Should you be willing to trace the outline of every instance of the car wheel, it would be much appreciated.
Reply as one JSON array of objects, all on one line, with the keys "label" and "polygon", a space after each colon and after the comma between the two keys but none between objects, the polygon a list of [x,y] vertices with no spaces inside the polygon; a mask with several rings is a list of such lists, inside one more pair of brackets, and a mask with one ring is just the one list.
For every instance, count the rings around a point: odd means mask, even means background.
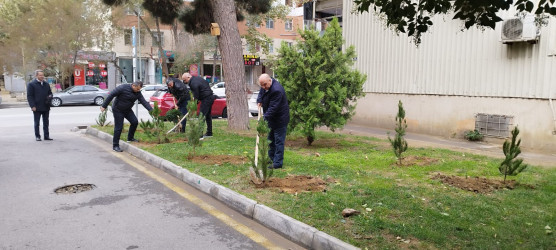
[{"label": "car wheel", "polygon": [[62,103],[61,99],[59,98],[53,98],[51,101],[51,106],[56,107],[60,106]]},{"label": "car wheel", "polygon": [[102,97],[97,97],[94,99],[94,103],[99,106],[103,104],[104,100],[104,98]]},{"label": "car wheel", "polygon": [[227,118],[227,108],[228,107],[224,108],[222,114],[222,118]]},{"label": "car wheel", "polygon": [[252,113],[250,114],[254,117],[257,117],[258,115],[258,113]]}]

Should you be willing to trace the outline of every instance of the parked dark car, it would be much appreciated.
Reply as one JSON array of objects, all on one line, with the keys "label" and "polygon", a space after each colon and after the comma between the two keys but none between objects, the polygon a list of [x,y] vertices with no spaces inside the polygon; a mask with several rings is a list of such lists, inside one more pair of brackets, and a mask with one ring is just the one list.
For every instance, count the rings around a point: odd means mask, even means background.
[{"label": "parked dark car", "polygon": [[89,104],[102,105],[104,99],[108,96],[109,92],[92,86],[84,85],[82,86],[75,86],[68,88],[61,92],[54,93],[51,102],[51,106],[56,107],[63,105],[72,104]]}]

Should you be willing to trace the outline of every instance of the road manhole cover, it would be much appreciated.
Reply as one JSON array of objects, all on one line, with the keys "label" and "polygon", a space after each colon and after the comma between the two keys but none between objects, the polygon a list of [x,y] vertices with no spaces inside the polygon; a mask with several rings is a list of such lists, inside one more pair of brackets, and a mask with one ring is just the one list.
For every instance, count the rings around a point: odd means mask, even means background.
[{"label": "road manhole cover", "polygon": [[73,185],[68,185],[57,188],[53,191],[58,194],[70,194],[83,192],[88,191],[96,187],[94,184],[71,184]]}]

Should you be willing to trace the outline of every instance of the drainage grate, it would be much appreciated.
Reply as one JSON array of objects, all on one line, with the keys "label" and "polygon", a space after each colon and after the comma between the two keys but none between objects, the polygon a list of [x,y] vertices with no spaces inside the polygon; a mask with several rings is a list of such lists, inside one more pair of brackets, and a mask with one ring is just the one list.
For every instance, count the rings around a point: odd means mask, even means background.
[{"label": "drainage grate", "polygon": [[94,184],[71,184],[73,185],[68,185],[60,187],[55,189],[54,192],[58,194],[70,194],[83,192],[88,191],[96,187]]}]

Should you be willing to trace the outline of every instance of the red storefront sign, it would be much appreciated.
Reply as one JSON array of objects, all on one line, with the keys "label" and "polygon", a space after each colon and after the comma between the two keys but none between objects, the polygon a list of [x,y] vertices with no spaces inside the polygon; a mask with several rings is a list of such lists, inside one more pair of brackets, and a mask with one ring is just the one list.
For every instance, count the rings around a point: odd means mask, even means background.
[{"label": "red storefront sign", "polygon": [[87,73],[88,76],[94,76],[94,72],[91,70],[90,69]]},{"label": "red storefront sign", "polygon": [[101,76],[106,77],[108,74],[106,70],[103,70],[100,72]]},{"label": "red storefront sign", "polygon": [[189,66],[189,73],[193,76],[197,76],[199,75],[198,68],[197,64],[193,64]]},{"label": "red storefront sign", "polygon": [[94,68],[95,66],[96,65],[92,62],[89,62],[88,65],[89,68]]},{"label": "red storefront sign", "polygon": [[82,65],[76,65],[74,69],[74,74],[73,72],[74,80],[74,85],[78,86],[81,85],[85,85],[85,82],[84,69]]}]

